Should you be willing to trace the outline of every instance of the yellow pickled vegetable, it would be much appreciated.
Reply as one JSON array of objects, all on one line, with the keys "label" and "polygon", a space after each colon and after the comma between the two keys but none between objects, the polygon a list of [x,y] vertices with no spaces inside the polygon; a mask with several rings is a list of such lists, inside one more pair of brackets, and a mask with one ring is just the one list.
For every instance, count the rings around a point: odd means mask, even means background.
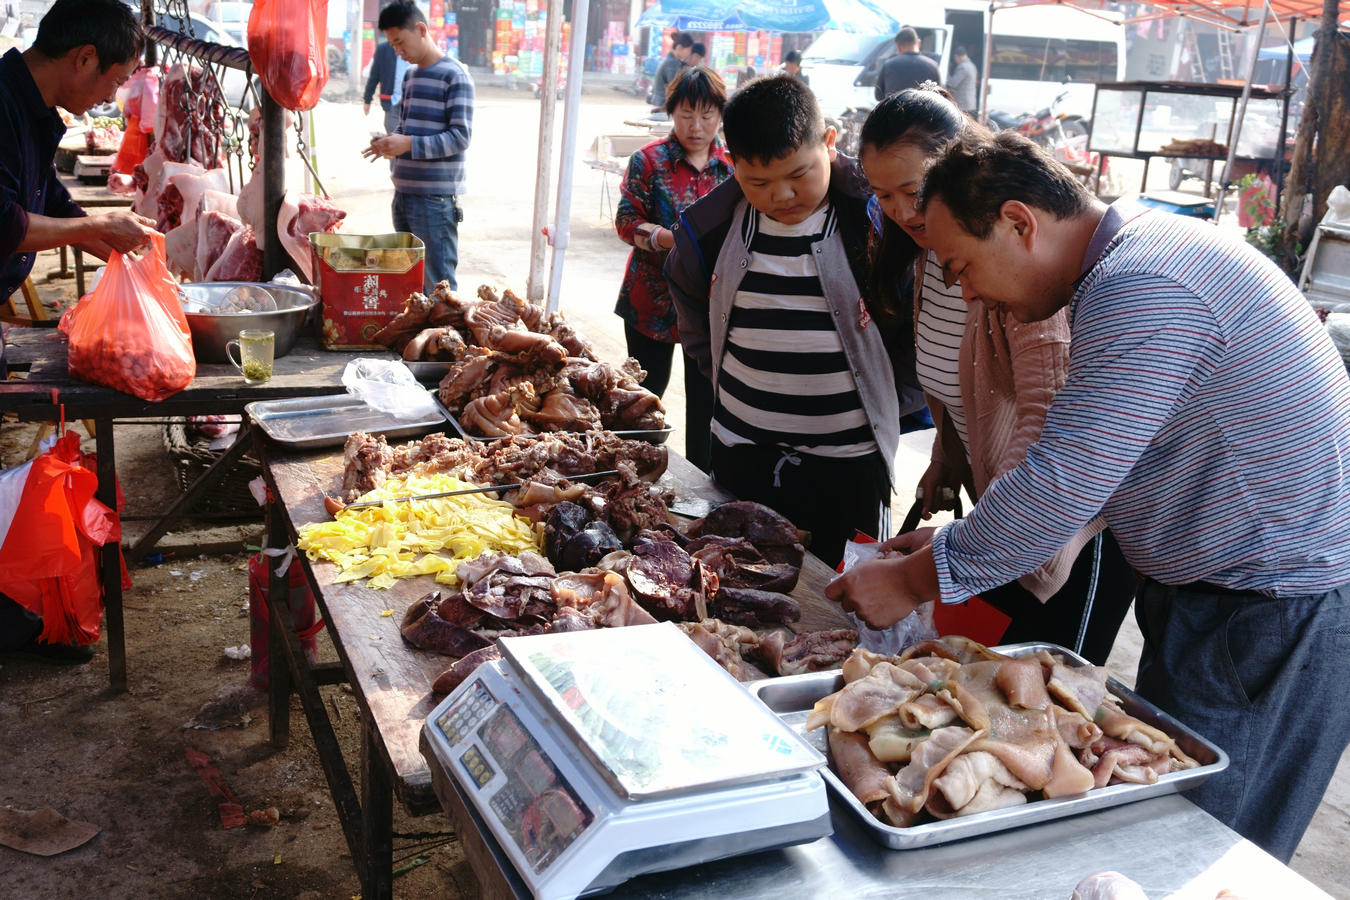
[{"label": "yellow pickled vegetable", "polygon": [[[301,528],[297,546],[312,560],[326,560],[339,566],[335,584],[368,579],[367,587],[386,590],[399,579],[432,574],[439,583],[457,584],[455,571],[460,561],[475,558],[485,551],[519,552],[542,549],[538,528],[515,514],[513,505],[484,493],[422,500],[393,502],[357,509],[342,509],[331,522],[314,523]],[[476,487],[446,474],[434,474],[387,481],[381,488],[363,495],[358,502],[437,493]]]}]

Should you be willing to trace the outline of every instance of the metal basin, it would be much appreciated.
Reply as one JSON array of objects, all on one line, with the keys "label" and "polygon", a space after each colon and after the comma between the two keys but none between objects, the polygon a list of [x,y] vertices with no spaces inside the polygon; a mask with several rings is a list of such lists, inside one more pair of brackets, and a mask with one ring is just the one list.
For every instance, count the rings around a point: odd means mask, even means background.
[{"label": "metal basin", "polygon": [[[276,312],[216,314],[186,312],[196,359],[200,363],[229,363],[225,346],[228,341],[237,339],[241,330],[271,330],[275,336],[274,356],[279,358],[289,353],[298,339],[307,314],[319,302],[310,287],[278,285],[269,283],[259,285],[268,291],[276,301],[279,308]],[[206,302],[220,301],[231,289],[246,283],[240,282],[183,283],[179,288],[180,292],[190,298]]]}]

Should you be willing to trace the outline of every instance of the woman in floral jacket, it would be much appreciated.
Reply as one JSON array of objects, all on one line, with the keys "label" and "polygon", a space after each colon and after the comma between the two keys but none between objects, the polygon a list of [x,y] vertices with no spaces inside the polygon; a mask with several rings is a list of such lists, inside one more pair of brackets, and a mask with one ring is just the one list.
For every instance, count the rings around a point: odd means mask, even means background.
[{"label": "woman in floral jacket", "polygon": [[[671,135],[646,145],[631,156],[621,192],[615,227],[621,240],[633,245],[615,311],[624,319],[628,353],[648,372],[644,386],[659,396],[665,392],[671,373],[675,345],[679,340],[674,306],[663,273],[665,258],[674,241],[671,230],[685,209],[732,175],[732,167],[718,133],[726,100],[726,88],[721,78],[708,68],[685,68],[667,88],[666,107],[674,126]],[[704,471],[709,467],[710,426],[713,409],[712,385],[687,357],[684,372],[686,396],[686,456]]]}]

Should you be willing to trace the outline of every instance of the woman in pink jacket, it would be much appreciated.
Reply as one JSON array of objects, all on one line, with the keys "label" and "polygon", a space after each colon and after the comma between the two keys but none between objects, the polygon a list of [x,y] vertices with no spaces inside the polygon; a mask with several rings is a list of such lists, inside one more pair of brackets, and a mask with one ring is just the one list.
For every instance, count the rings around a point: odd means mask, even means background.
[{"label": "woman in pink jacket", "polygon": [[[963,129],[978,127],[937,90],[917,89],[889,96],[873,109],[863,127],[860,161],[884,216],[873,242],[872,295],[914,305],[917,371],[937,430],[930,464],[918,487],[925,519],[936,509],[952,508],[954,497],[963,487],[975,501],[997,477],[1019,464],[1029,447],[1038,440],[1050,404],[1067,377],[1070,338],[1066,310],[1045,321],[1024,325],[980,303],[965,304],[959,284],[947,284],[941,267],[925,241],[924,218],[915,207],[928,159]],[[981,596],[1012,618],[1003,642],[1047,641],[1076,649],[1096,664],[1104,664],[1138,584],[1117,543],[1100,517],[1080,532],[1055,557],[1033,573]]]}]

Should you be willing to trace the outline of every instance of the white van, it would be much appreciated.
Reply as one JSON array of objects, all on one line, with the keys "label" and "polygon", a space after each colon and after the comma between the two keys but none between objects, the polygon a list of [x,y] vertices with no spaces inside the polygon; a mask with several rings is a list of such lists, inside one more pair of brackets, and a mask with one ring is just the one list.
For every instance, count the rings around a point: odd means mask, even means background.
[{"label": "white van", "polygon": [[[1066,91],[1070,94],[1060,105],[1061,113],[1090,117],[1096,81],[1120,81],[1125,72],[1125,30],[1115,13],[1088,14],[1070,7],[1037,6],[1002,9],[993,15],[993,55],[990,78],[989,110],[1017,115],[1047,108],[1057,95]],[[803,52],[802,68],[826,116],[840,116],[848,107],[869,108],[875,104],[874,87],[880,66],[895,53],[893,35],[856,35],[827,30]],[[897,21],[915,28],[922,40],[921,51],[938,62],[944,81],[951,70],[951,49],[962,44],[981,72],[989,19],[988,4],[972,0],[949,0],[941,6],[907,2],[885,2],[881,4]]]},{"label": "white van", "polygon": [[1124,76],[1126,63],[1125,27],[1120,24],[1120,14],[1103,12],[1090,14],[1068,7],[1035,6],[1002,9],[993,15],[993,50],[990,69],[988,109],[1013,115],[1036,112],[1049,106],[1060,93],[1069,94],[1059,106],[1059,113],[1086,118],[1091,116],[1096,83],[1120,81]]},{"label": "white van", "polygon": [[[809,83],[825,116],[841,116],[847,108],[869,108],[875,104],[874,86],[882,64],[895,54],[894,35],[862,35],[826,30],[802,52],[802,72],[809,77]],[[941,7],[916,4],[907,4],[903,15],[890,4],[883,4],[884,8],[905,25],[915,28],[921,40],[920,51],[936,61],[943,75],[949,71],[951,41],[950,32]]]}]

